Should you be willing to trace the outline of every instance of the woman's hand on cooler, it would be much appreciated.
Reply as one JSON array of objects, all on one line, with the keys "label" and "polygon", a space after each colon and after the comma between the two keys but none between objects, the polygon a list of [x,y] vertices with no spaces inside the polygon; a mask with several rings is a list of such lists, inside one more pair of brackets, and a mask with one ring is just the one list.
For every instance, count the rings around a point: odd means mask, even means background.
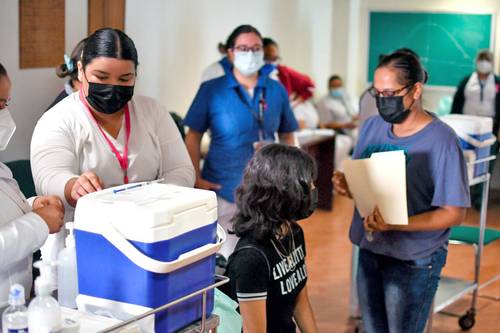
[{"label": "woman's hand on cooler", "polygon": [[332,181],[333,181],[335,191],[339,194],[348,197],[352,199],[352,196],[349,190],[347,182],[344,173],[343,173],[339,171],[335,171],[333,175]]},{"label": "woman's hand on cooler", "polygon": [[378,207],[375,207],[374,211],[364,219],[364,227],[367,232],[382,232],[392,230],[392,226],[388,224],[386,224],[382,216]]},{"label": "woman's hand on cooler", "polygon": [[71,206],[76,206],[76,201],[83,196],[87,194],[95,192],[103,189],[103,182],[100,177],[91,171],[87,171],[78,177],[70,179],[67,183],[65,187],[65,195],[66,199]]},{"label": "woman's hand on cooler", "polygon": [[206,180],[202,178],[197,178],[195,182],[195,188],[197,188],[207,190],[217,190],[221,189],[222,186],[219,184],[213,183]]}]

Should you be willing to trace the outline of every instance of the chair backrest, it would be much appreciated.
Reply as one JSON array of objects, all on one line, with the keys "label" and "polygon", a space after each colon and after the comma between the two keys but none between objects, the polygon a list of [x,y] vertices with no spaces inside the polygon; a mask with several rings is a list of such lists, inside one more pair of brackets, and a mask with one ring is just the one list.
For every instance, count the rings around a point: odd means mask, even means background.
[{"label": "chair backrest", "polygon": [[177,126],[181,135],[183,140],[185,139],[185,132],[183,122],[183,118],[179,115],[176,113],[172,111],[169,111],[170,114]]},{"label": "chair backrest", "polygon": [[16,161],[7,162],[4,164],[9,167],[13,174],[14,179],[17,181],[20,188],[24,195],[28,198],[34,196],[36,196],[36,192],[31,170],[30,160],[18,160]]}]

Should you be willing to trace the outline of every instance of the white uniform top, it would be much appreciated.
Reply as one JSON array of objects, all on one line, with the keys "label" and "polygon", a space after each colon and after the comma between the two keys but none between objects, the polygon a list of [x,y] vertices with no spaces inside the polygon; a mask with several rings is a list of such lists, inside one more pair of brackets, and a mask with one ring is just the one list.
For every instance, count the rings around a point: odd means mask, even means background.
[{"label": "white uniform top", "polygon": [[318,127],[319,123],[319,118],[318,113],[315,107],[312,102],[309,100],[299,103],[292,107],[293,112],[295,117],[298,121],[303,121],[305,124],[305,128],[313,129]]},{"label": "white uniform top", "polygon": [[496,91],[494,74],[491,73],[483,83],[482,92],[482,100],[481,97],[481,85],[476,71],[470,77],[466,84],[464,92],[465,100],[463,111],[464,114],[471,115],[491,117],[495,117],[495,103]]},{"label": "white uniform top", "polygon": [[352,118],[357,115],[357,111],[351,101],[349,96],[341,98],[334,98],[329,95],[326,95],[320,99],[317,104],[320,122],[321,123],[328,123],[332,122],[345,123],[352,121]]},{"label": "white uniform top", "polygon": [[12,284],[19,283],[23,285],[25,289],[25,295],[29,297],[32,281],[32,258],[33,252],[40,248],[49,234],[49,230],[46,224],[40,216],[31,211],[31,205],[25,198],[20,190],[16,181],[12,178],[12,174],[8,167],[0,162],[0,308],[7,305],[9,289]]},{"label": "white uniform top", "polygon": [[[80,101],[78,91],[64,99],[44,114],[36,125],[31,142],[31,165],[37,193],[45,195],[58,195],[64,200],[66,208],[65,221],[73,221],[74,209],[67,204],[64,195],[65,184],[72,178],[77,177],[86,171],[93,171],[103,180],[105,188],[124,183],[124,174],[115,155],[83,103]],[[164,178],[166,183],[189,187],[194,185],[195,173],[192,163],[178,129],[169,113],[154,100],[143,96],[134,96],[129,104],[131,129],[129,142],[128,155],[129,164],[128,171],[129,182],[149,181]],[[42,255],[45,260],[55,260],[59,251],[64,247],[64,231],[50,237],[42,249]],[[110,135],[108,137],[122,155],[125,144],[125,126],[124,122],[116,140]]]}]

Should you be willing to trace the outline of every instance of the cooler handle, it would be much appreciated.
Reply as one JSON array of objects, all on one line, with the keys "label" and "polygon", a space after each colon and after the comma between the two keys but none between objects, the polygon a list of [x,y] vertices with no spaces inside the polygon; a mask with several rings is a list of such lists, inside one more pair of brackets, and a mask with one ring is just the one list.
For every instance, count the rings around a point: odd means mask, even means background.
[{"label": "cooler handle", "polygon": [[226,234],[222,227],[217,223],[217,234],[218,238],[216,243],[210,243],[203,246],[182,254],[175,260],[167,262],[163,262],[149,257],[141,252],[131,244],[128,240],[109,224],[106,223],[101,225],[101,231],[103,236],[114,246],[136,265],[150,272],[163,274],[172,272],[182,267],[184,267],[209,256],[216,253],[220,249],[226,238]]},{"label": "cooler handle", "polygon": [[461,138],[468,143],[478,148],[482,148],[487,147],[493,145],[496,141],[497,140],[495,136],[493,136],[489,139],[482,141],[476,139],[469,135],[464,133],[460,133],[459,136]]}]

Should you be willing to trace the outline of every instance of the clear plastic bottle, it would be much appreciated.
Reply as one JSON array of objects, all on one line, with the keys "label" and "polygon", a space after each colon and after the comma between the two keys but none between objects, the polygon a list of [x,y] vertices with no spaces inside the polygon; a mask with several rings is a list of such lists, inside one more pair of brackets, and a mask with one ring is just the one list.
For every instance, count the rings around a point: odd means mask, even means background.
[{"label": "clear plastic bottle", "polygon": [[76,251],[74,234],[73,233],[74,227],[72,222],[68,222],[65,229],[69,230],[69,234],[66,239],[66,247],[60,253],[58,257],[58,300],[61,306],[76,309],[77,307],[76,302],[76,298],[78,294],[78,279],[77,272]]},{"label": "clear plastic bottle", "polygon": [[19,284],[15,284],[11,286],[8,301],[9,307],[3,312],[2,319],[2,333],[28,333],[28,310],[25,304],[25,294],[24,287]]},{"label": "clear plastic bottle", "polygon": [[50,280],[51,264],[38,261],[40,262],[35,263],[35,267],[39,268],[41,275],[35,280],[35,288],[36,296],[29,305],[28,310],[28,329],[30,333],[49,333],[60,332],[62,323],[61,309],[57,301],[51,296],[52,286]]}]

